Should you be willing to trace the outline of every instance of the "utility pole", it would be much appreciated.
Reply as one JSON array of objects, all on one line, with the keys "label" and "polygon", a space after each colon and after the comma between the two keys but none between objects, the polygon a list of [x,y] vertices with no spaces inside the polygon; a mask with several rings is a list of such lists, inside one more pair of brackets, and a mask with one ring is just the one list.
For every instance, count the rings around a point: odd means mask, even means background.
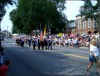
[{"label": "utility pole", "polygon": [[8,39],[9,34],[8,36],[8,27],[7,25],[7,31],[6,36]]}]

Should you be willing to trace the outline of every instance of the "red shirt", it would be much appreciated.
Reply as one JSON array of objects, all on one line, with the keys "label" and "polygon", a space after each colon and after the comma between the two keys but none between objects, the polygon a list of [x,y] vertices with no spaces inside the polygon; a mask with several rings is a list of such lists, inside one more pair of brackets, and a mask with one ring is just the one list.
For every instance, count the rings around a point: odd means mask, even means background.
[{"label": "red shirt", "polygon": [[3,64],[0,68],[0,76],[6,76],[7,70],[8,70],[8,66],[4,64],[4,66]]}]

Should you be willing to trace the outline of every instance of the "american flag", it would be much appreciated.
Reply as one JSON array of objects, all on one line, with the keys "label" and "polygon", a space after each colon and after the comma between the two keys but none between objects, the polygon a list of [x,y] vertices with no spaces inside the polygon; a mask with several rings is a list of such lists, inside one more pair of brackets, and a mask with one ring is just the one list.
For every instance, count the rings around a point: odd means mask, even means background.
[{"label": "american flag", "polygon": [[43,37],[43,33],[41,29],[40,31],[40,41],[42,41]]}]

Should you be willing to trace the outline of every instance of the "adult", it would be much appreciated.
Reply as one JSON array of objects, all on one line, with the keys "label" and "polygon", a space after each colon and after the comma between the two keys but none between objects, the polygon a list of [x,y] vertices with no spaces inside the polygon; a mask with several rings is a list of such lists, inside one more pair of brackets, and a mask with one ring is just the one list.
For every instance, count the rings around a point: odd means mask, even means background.
[{"label": "adult", "polygon": [[32,40],[33,49],[35,50],[36,45],[36,41],[34,37]]},{"label": "adult", "polygon": [[3,48],[4,47],[0,46],[0,66],[3,64],[4,60],[4,55]]},{"label": "adult", "polygon": [[[95,40],[93,39],[90,43],[90,51],[89,60],[90,62],[87,67],[86,74],[89,75],[89,71],[91,67],[92,67],[94,62],[96,63],[96,67],[98,64],[97,62],[99,58],[99,51],[96,45],[97,41],[95,38]],[[99,68],[97,67],[97,69],[99,73]]]}]

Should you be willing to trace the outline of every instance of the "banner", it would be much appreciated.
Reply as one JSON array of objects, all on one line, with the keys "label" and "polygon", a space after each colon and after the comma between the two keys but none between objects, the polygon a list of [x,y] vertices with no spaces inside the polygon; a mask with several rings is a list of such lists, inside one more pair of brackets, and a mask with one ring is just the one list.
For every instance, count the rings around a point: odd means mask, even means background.
[{"label": "banner", "polygon": [[44,38],[46,35],[46,25],[44,28]]}]

